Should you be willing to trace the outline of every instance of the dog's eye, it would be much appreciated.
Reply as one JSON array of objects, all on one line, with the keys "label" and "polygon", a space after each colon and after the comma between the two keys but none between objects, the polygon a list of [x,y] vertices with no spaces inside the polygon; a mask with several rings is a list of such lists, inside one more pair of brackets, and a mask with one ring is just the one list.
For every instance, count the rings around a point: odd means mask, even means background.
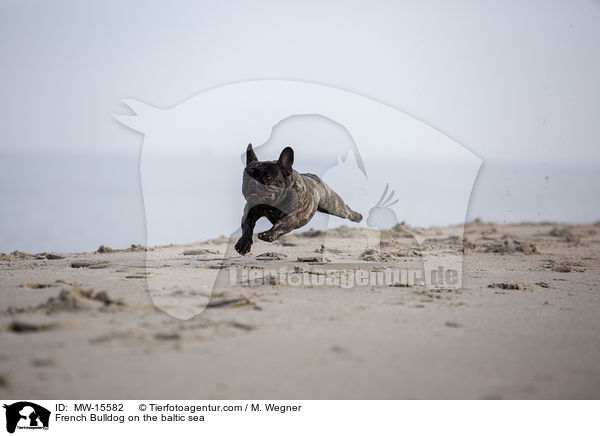
[{"label": "dog's eye", "polygon": [[265,175],[264,178],[265,182],[271,182],[273,180],[272,176],[268,175]]}]

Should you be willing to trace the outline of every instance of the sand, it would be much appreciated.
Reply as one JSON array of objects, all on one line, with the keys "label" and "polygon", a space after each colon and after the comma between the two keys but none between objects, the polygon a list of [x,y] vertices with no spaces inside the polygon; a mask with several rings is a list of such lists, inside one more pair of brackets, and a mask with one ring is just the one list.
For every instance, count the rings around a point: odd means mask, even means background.
[{"label": "sand", "polygon": [[[574,225],[547,223],[502,225],[477,221],[465,226],[463,247],[460,227],[422,229],[405,227],[387,233],[391,244],[365,250],[365,242],[372,245],[370,230],[342,228],[329,231],[326,238],[318,231],[296,232],[271,245],[257,240],[250,255],[243,258],[231,253],[231,241],[224,237],[191,245],[115,250],[102,246],[97,253],[32,255],[21,253],[0,256],[0,396],[7,398],[61,399],[425,399],[600,398],[600,225]],[[259,273],[282,268],[312,278],[336,277],[336,271],[368,267],[378,272],[390,266],[421,270],[426,258],[440,259],[462,251],[462,287],[442,286],[437,289],[401,283],[359,286],[284,284],[279,277],[244,276],[219,284],[211,295],[213,280],[233,265]],[[171,313],[190,320],[178,319],[157,308],[154,302]]]}]

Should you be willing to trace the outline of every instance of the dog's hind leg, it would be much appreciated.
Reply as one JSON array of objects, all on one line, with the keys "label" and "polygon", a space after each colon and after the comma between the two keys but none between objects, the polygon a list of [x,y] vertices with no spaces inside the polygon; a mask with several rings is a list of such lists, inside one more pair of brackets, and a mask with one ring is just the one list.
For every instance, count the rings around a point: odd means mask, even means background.
[{"label": "dog's hind leg", "polygon": [[272,228],[266,231],[259,234],[258,237],[260,239],[267,242],[272,242],[284,235],[292,231],[298,227],[296,218],[292,215],[287,215],[275,222]]},{"label": "dog's hind leg", "polygon": [[317,210],[320,212],[329,214],[355,222],[360,222],[363,218],[361,214],[351,209],[338,194],[327,185],[321,181],[321,188],[324,195],[322,195],[319,201]]}]

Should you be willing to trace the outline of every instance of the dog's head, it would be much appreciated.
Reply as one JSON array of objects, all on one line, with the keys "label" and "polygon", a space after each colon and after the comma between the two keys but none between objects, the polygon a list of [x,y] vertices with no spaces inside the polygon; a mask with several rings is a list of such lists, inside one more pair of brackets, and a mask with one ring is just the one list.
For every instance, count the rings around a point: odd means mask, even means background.
[{"label": "dog's head", "polygon": [[284,196],[292,181],[294,153],[292,148],[286,147],[281,153],[278,160],[274,161],[259,161],[250,144],[249,144],[246,151],[246,166],[244,170],[243,177],[242,193],[247,201],[252,204],[277,204]]}]

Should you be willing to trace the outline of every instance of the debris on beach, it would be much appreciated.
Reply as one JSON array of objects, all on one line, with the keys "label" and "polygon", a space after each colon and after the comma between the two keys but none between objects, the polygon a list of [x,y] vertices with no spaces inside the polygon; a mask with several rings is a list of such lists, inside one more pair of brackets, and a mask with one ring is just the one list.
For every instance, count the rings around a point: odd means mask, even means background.
[{"label": "debris on beach", "polygon": [[126,252],[136,252],[151,251],[154,249],[143,246],[139,244],[133,244],[129,247],[124,249],[114,249],[108,246],[102,245],[97,249],[96,253],[103,253]]},{"label": "debris on beach", "polygon": [[577,234],[571,229],[567,227],[561,228],[555,227],[548,232],[549,237],[550,236],[562,238],[565,242],[577,244],[581,243],[581,236]]},{"label": "debris on beach", "polygon": [[136,252],[151,251],[154,249],[146,247],[140,244],[133,244],[128,248],[123,250],[123,251],[128,252]]},{"label": "debris on beach", "polygon": [[321,265],[327,262],[331,262],[331,260],[323,258],[316,256],[298,256],[297,260],[295,261],[300,262],[313,263]]},{"label": "debris on beach", "polygon": [[287,255],[282,253],[270,252],[266,252],[256,256],[257,261],[258,260],[282,260],[288,257],[287,256]]},{"label": "debris on beach", "polygon": [[239,296],[241,297],[223,298],[214,298],[210,300],[206,307],[209,308],[217,308],[229,306],[241,306],[245,305],[252,304],[248,298]]},{"label": "debris on beach", "polygon": [[31,289],[42,289],[54,286],[56,286],[56,284],[49,284],[34,282],[26,282],[21,285],[21,287]]},{"label": "debris on beach", "polygon": [[556,261],[552,259],[545,259],[542,264],[543,268],[549,269],[555,272],[567,273],[572,272],[585,272],[585,266],[583,263],[574,261],[567,260],[561,261]]},{"label": "debris on beach", "polygon": [[463,252],[490,253],[507,254],[518,253],[522,253],[526,255],[539,254],[539,251],[536,245],[532,242],[525,242],[514,239],[506,238],[498,240],[491,240],[483,239],[474,241],[464,238],[463,245]]},{"label": "debris on beach", "polygon": [[501,282],[503,283],[493,283],[489,285],[488,284],[488,288],[497,288],[505,290],[526,290],[527,288],[528,287],[524,284],[520,283],[507,283]]},{"label": "debris on beach", "polygon": [[181,335],[178,333],[167,333],[159,332],[154,335],[154,338],[160,340],[166,341],[179,340],[181,339]]},{"label": "debris on beach", "polygon": [[35,321],[25,320],[19,320],[17,319],[12,321],[8,326],[8,330],[17,333],[30,333],[44,331],[52,328],[57,324],[51,323],[47,323]]},{"label": "debris on beach", "polygon": [[42,309],[46,311],[46,313],[51,313],[64,311],[69,312],[92,309],[93,307],[86,302],[84,297],[85,293],[80,287],[76,286],[73,291],[62,289],[58,296],[49,298],[46,302],[38,307],[38,309]]},{"label": "debris on beach", "polygon": [[35,255],[35,258],[38,259],[57,260],[63,259],[65,257],[57,254],[51,253],[42,252],[44,253],[39,253]]},{"label": "debris on beach", "polygon": [[83,260],[79,260],[71,262],[70,266],[73,268],[84,268],[97,269],[104,268],[108,266],[108,262],[106,261]]},{"label": "debris on beach", "polygon": [[423,241],[422,246],[424,251],[444,250],[459,253],[462,249],[463,242],[459,236],[454,235],[442,238],[428,238]]},{"label": "debris on beach", "polygon": [[0,253],[0,261],[11,261],[24,260],[35,259],[39,260],[43,259],[50,260],[57,260],[65,258],[57,254],[44,252],[36,254],[31,254],[19,251],[14,251],[9,254]]},{"label": "debris on beach", "polygon": [[0,253],[0,261],[6,261],[23,260],[30,259],[34,258],[34,255],[27,253],[18,251],[14,251],[9,254]]},{"label": "debris on beach", "polygon": [[217,255],[222,254],[215,250],[205,249],[191,249],[189,250],[184,250],[182,254],[186,256],[199,255]]},{"label": "debris on beach", "polygon": [[235,328],[246,331],[251,331],[255,329],[255,327],[251,325],[235,321],[233,321],[229,323],[229,325]]},{"label": "debris on beach", "polygon": [[71,289],[63,288],[57,296],[48,298],[45,302],[33,307],[19,308],[9,307],[6,311],[9,315],[23,313],[40,313],[51,314],[57,312],[74,312],[82,310],[92,310],[96,309],[103,310],[108,306],[126,306],[123,302],[113,299],[106,291],[94,292],[93,289],[86,290],[76,283],[71,285]]},{"label": "debris on beach", "polygon": [[448,321],[445,324],[445,326],[453,328],[461,328],[464,326],[461,324],[456,322]]},{"label": "debris on beach", "polygon": [[114,248],[113,250],[112,248],[107,246],[101,245],[97,250],[96,252],[99,253],[110,253],[114,252]]},{"label": "debris on beach", "polygon": [[333,254],[341,254],[344,252],[343,251],[338,249],[327,247],[325,247],[322,243],[321,246],[322,247],[315,249],[316,254],[317,253],[325,253],[327,252]]},{"label": "debris on beach", "polygon": [[47,358],[33,358],[31,362],[32,366],[37,367],[51,367],[55,366],[55,363],[53,359]]},{"label": "debris on beach", "polygon": [[404,250],[400,250],[381,252],[377,250],[373,249],[368,249],[362,252],[360,256],[361,260],[372,262],[382,262],[393,261],[408,257],[422,257],[423,255],[417,247],[412,249]]}]

